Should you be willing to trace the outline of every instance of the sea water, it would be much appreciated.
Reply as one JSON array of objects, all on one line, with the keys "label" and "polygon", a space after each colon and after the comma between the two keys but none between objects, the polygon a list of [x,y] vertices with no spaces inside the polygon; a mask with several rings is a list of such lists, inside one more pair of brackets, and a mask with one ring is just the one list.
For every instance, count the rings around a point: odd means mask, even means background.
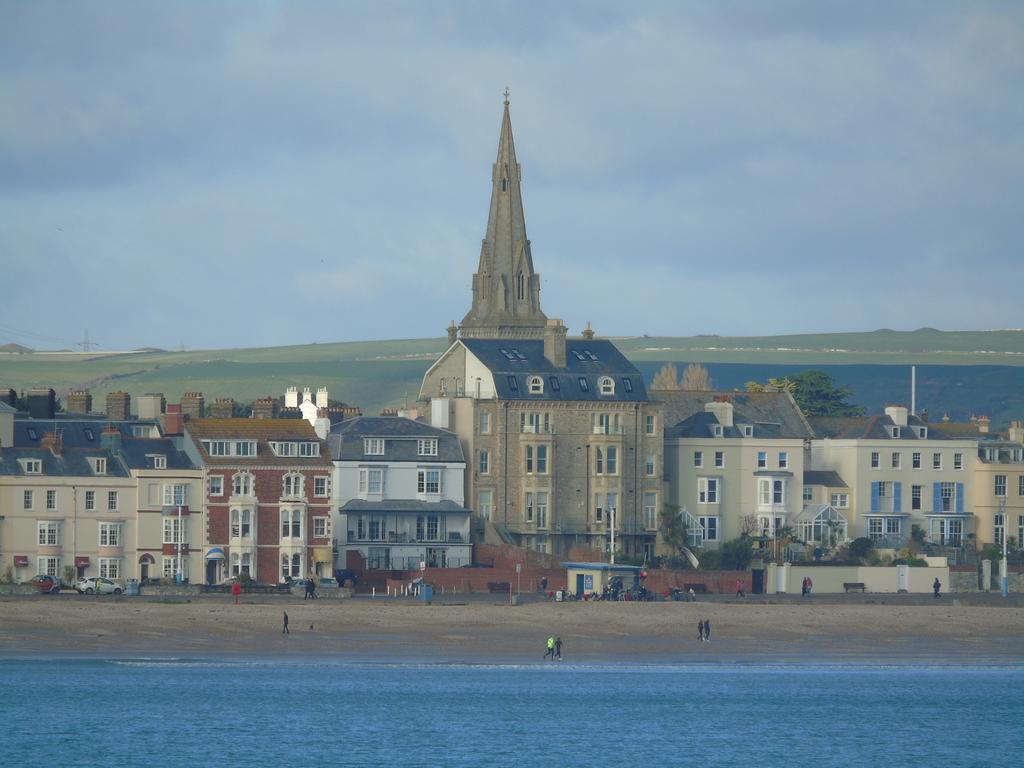
[{"label": "sea water", "polygon": [[990,766],[1019,764],[1024,746],[1024,666],[872,665],[841,664],[577,665],[567,662],[530,665],[342,663],[206,660],[36,660],[0,660],[0,766],[139,766],[581,766]]}]

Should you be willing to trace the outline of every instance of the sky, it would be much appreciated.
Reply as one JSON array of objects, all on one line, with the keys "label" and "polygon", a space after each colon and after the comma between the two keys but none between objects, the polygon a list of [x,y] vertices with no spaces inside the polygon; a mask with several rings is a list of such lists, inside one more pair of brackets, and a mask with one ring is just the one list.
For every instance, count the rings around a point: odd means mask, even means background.
[{"label": "sky", "polygon": [[750,335],[934,327],[951,330],[1023,327],[1019,301],[1024,270],[1024,2],[917,2],[464,2],[0,2],[0,341],[56,349],[89,338],[99,349],[243,347],[440,336],[468,310],[486,219],[505,89],[508,85],[527,224],[546,315],[564,319],[573,335],[589,321],[599,335]]}]

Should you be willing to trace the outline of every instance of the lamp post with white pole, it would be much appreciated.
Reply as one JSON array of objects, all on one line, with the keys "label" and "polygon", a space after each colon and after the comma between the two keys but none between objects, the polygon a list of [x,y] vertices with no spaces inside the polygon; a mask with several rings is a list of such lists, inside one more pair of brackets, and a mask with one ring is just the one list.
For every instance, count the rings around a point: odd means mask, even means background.
[{"label": "lamp post with white pole", "polygon": [[1008,522],[1005,509],[1005,498],[1001,498],[999,505],[999,509],[1002,522],[1002,558],[1000,562],[1001,594],[1003,598],[1008,598],[1008,575],[1007,552],[1007,542]]},{"label": "lamp post with white pole", "polygon": [[610,514],[610,564],[615,565],[615,539],[616,517],[616,506],[611,506],[609,510]]},{"label": "lamp post with white pole", "polygon": [[177,562],[176,567],[177,577],[176,579],[178,584],[183,583],[182,568],[182,554],[181,550],[183,534],[182,527],[182,505],[178,503],[177,510],[177,533],[176,537],[177,541]]}]

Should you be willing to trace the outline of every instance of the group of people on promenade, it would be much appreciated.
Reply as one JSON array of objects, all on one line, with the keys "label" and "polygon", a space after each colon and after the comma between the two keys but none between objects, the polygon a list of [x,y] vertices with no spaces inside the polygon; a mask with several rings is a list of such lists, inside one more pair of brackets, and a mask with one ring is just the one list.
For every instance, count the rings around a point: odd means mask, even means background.
[{"label": "group of people on promenade", "polygon": [[710,619],[703,619],[698,622],[698,638],[699,642],[710,642],[711,636],[711,624]]},{"label": "group of people on promenade", "polygon": [[546,642],[546,651],[543,657],[546,661],[549,657],[553,660],[562,660],[562,641],[560,636],[549,636]]}]

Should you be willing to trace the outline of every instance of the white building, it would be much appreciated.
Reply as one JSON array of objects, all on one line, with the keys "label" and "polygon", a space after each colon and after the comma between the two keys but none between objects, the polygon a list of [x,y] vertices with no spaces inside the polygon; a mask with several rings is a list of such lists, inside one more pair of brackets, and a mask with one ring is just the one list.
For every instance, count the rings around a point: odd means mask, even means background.
[{"label": "white building", "polygon": [[461,444],[454,433],[402,417],[361,417],[334,424],[327,442],[334,467],[332,506],[336,511],[340,566],[359,566],[349,562],[349,553],[357,553],[369,569],[416,570],[423,564],[433,567],[458,567],[471,564],[470,511],[464,507],[464,477],[466,465]]}]

